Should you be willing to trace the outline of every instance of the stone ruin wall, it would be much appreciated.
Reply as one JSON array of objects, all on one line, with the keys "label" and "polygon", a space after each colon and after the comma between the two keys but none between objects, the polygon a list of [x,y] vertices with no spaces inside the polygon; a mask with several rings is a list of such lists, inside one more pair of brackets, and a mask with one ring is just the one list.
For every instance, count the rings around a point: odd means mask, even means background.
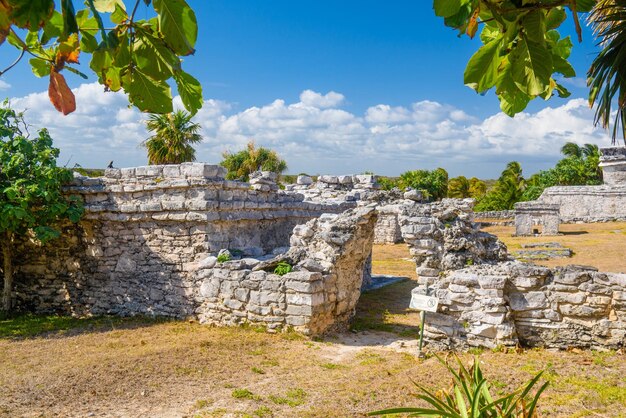
[{"label": "stone ruin wall", "polygon": [[[555,270],[509,261],[505,246],[492,235],[480,231],[473,218],[473,200],[446,199],[430,204],[419,203],[416,196],[387,200],[374,190],[367,190],[373,201],[306,202],[298,191],[282,192],[261,176],[250,184],[226,181],[221,167],[199,164],[186,164],[179,166],[158,166],[108,171],[103,179],[80,178],[70,190],[85,197],[87,214],[80,224],[65,227],[67,234],[52,244],[39,249],[24,243],[18,256],[17,295],[20,305],[42,311],[61,311],[74,314],[148,314],[198,318],[203,323],[231,325],[247,322],[266,326],[270,330],[292,327],[308,334],[319,334],[346,326],[357,305],[381,216],[395,217],[399,229],[392,237],[402,236],[418,269],[420,291],[436,295],[441,301],[438,314],[427,314],[426,340],[435,347],[488,346],[521,344],[563,348],[567,346],[618,347],[625,346],[625,276],[572,268]],[[226,248],[242,252],[229,262],[217,263],[217,252]],[[281,260],[294,265],[294,272],[279,276],[272,271]]]},{"label": "stone ruin wall", "polygon": [[437,313],[427,313],[425,334],[434,346],[442,348],[476,346],[493,348],[499,345],[514,346],[518,344],[563,349],[571,347],[581,347],[597,349],[618,349],[626,346],[626,274],[602,273],[593,268],[576,266],[551,269],[526,263],[509,261],[501,264],[474,266],[450,272],[435,284],[433,294],[440,298],[440,306]]},{"label": "stone ruin wall", "polygon": [[626,185],[621,187],[602,185],[599,186],[559,186],[547,188],[536,202],[543,204],[556,204],[560,206],[560,214],[561,222],[567,223],[578,222],[586,222],[590,223],[597,222],[626,221]]},{"label": "stone ruin wall", "polygon": [[[198,270],[222,249],[236,249],[250,263],[275,257],[272,252],[286,251],[293,228],[325,213],[340,213],[355,205],[304,202],[301,195],[266,189],[265,183],[250,184],[224,180],[225,170],[218,166],[195,163],[171,166],[154,166],[107,170],[104,178],[77,178],[67,192],[82,195],[85,201],[86,214],[80,224],[66,226],[61,239],[41,248],[24,242],[17,252],[16,295],[19,306],[40,311],[61,311],[74,314],[154,314],[182,317],[199,315],[197,296],[200,290]],[[277,311],[266,314],[269,318],[282,313]],[[282,314],[284,323],[286,315],[286,304]]]},{"label": "stone ruin wall", "polygon": [[626,147],[601,148],[600,166],[603,171],[603,185],[595,186],[561,186],[546,188],[537,201],[540,204],[556,204],[560,206],[560,214],[561,222],[599,222],[622,221],[626,220]]}]

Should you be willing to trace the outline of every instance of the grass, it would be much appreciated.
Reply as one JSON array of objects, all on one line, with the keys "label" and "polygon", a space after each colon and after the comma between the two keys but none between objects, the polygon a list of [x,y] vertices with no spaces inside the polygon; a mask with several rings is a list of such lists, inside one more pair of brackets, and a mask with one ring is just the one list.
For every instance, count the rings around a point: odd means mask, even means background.
[{"label": "grass", "polygon": [[71,330],[75,332],[84,330],[93,331],[106,331],[115,329],[120,326],[127,327],[135,325],[167,321],[170,319],[141,317],[125,318],[110,316],[106,316],[79,318],[56,315],[35,315],[29,314],[13,316],[9,316],[0,313],[0,338],[26,338],[50,334],[63,335]]},{"label": "grass", "polygon": [[[148,416],[237,417],[288,416],[311,417],[361,416],[366,412],[388,407],[415,404],[413,379],[430,388],[445,387],[449,379],[435,358],[420,360],[410,354],[370,347],[348,347],[340,344],[297,339],[285,339],[280,335],[258,333],[249,328],[212,328],[189,322],[159,321],[137,318],[118,319],[114,328],[97,319],[74,322],[79,328],[68,329],[66,324],[64,333],[51,333],[49,327],[38,327],[44,332],[36,335],[33,330],[46,318],[30,316],[2,321],[0,332],[10,337],[0,338],[0,416],[82,416],[95,415]],[[551,384],[542,402],[542,413],[547,416],[574,416],[578,414],[617,416],[626,408],[626,362],[619,352],[555,352],[543,350],[475,351],[492,381],[497,382],[497,390],[507,391],[515,388],[539,370],[547,369]],[[14,338],[11,331],[18,324],[29,330],[29,338]],[[464,353],[461,357],[468,362],[473,356]],[[266,373],[260,374],[254,368],[261,368]],[[57,323],[68,324],[59,317]],[[319,348],[311,351],[311,343]]]},{"label": "grass", "polygon": [[562,224],[559,229],[562,234],[558,236],[514,237],[515,228],[511,226],[491,226],[483,228],[484,231],[497,235],[507,246],[511,252],[521,249],[522,244],[533,243],[557,242],[564,246],[573,250],[574,254],[571,258],[533,261],[537,264],[553,267],[574,264],[594,266],[601,271],[626,273],[626,259],[624,255],[626,251],[626,222],[610,222],[606,223],[574,224]]}]

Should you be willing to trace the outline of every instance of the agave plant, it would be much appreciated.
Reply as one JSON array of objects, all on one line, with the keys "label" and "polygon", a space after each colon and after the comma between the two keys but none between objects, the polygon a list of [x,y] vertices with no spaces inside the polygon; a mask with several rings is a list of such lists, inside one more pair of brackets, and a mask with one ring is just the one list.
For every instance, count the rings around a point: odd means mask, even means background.
[{"label": "agave plant", "polygon": [[405,414],[416,417],[478,418],[532,418],[537,416],[537,404],[542,392],[546,389],[548,382],[543,383],[533,394],[532,390],[539,380],[543,372],[539,373],[522,387],[506,395],[494,398],[490,391],[490,385],[484,377],[479,365],[478,359],[474,359],[473,363],[469,368],[465,367],[459,357],[455,356],[459,368],[458,372],[449,362],[437,357],[440,362],[445,365],[452,376],[452,384],[449,390],[440,390],[435,393],[414,382],[422,393],[414,396],[426,402],[430,406],[414,408],[410,407],[386,409],[369,413],[369,416],[382,415]]}]

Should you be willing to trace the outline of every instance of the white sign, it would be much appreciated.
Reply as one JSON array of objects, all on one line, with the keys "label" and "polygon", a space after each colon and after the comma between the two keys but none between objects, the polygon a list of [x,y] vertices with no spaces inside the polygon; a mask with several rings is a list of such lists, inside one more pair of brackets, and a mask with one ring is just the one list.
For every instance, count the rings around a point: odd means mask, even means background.
[{"label": "white sign", "polygon": [[417,289],[412,290],[412,295],[410,303],[409,308],[412,309],[429,312],[436,312],[438,307],[439,302],[437,298],[420,294],[415,292]]}]

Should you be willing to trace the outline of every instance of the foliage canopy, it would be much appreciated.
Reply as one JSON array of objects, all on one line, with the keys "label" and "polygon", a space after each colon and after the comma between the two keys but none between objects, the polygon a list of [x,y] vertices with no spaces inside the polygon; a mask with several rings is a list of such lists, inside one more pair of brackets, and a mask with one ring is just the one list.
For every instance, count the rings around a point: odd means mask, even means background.
[{"label": "foliage canopy", "polygon": [[287,169],[287,163],[275,151],[262,147],[256,147],[254,142],[250,141],[247,145],[246,149],[233,153],[227,151],[223,153],[223,161],[219,163],[228,170],[226,179],[238,179],[244,181],[248,181],[250,173],[261,170],[274,172],[279,175]]},{"label": "foliage canopy", "polygon": [[[197,36],[197,24],[194,12],[184,0],[136,0],[130,3],[133,9],[128,9],[123,0],[85,0],[85,9],[75,10],[74,0],[60,0],[59,8],[54,0],[0,0],[0,46],[8,44],[18,50],[17,60],[7,68],[0,71],[0,75],[12,68],[25,56],[30,56],[30,64],[36,77],[49,77],[49,97],[56,109],[66,115],[76,109],[75,99],[61,71],[66,70],[87,79],[87,76],[77,67],[84,54],[92,54],[89,67],[106,90],[127,92],[130,103],[143,112],[168,113],[173,111],[171,88],[167,81],[173,79],[186,109],[193,113],[202,107],[202,89],[199,81],[183,70],[181,57],[193,54]],[[154,17],[146,20],[136,20],[136,14],[141,4],[149,8]]]},{"label": "foliage canopy", "polygon": [[433,0],[435,14],[443,18],[445,24],[472,38],[478,33],[479,25],[483,25],[479,35],[482,45],[468,61],[464,74],[464,83],[480,94],[493,88],[500,101],[501,110],[511,116],[523,111],[530,101],[538,97],[546,100],[556,95],[563,98],[570,96],[570,92],[558,82],[560,77],[569,78],[576,76],[575,70],[568,61],[573,44],[569,36],[562,38],[558,30],[567,17],[566,11],[571,13],[579,42],[583,40],[579,14],[590,12],[589,20],[603,49],[595,59],[588,73],[590,89],[589,105],[597,104],[596,121],[608,128],[613,98],[618,97],[618,111],[615,117],[613,136],[615,142],[619,125],[624,135],[626,96],[626,80],[623,76],[626,58],[623,52],[626,40],[626,4],[620,0],[464,0]]},{"label": "foliage canopy", "polygon": [[2,246],[4,283],[3,306],[6,311],[11,308],[12,262],[11,258],[14,236],[29,236],[43,243],[60,235],[57,224],[60,219],[68,219],[73,222],[77,222],[83,214],[82,202],[76,197],[68,197],[62,194],[61,186],[72,179],[72,172],[55,164],[60,151],[52,146],[52,140],[47,130],[41,129],[35,138],[29,138],[22,115],[9,108],[6,103],[0,109],[0,246]]}]

